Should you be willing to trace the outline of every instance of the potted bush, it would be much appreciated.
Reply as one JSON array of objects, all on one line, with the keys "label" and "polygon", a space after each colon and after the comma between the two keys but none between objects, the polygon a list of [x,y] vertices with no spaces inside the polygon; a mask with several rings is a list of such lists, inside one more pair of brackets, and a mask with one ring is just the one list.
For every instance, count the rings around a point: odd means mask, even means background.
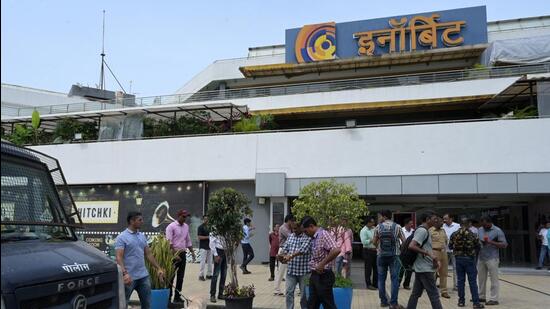
[{"label": "potted bush", "polygon": [[[343,231],[350,229],[357,232],[362,226],[362,219],[368,214],[368,210],[365,201],[358,196],[356,189],[353,185],[338,183],[335,180],[312,183],[302,188],[300,192],[299,198],[294,201],[292,210],[296,217],[300,219],[306,216],[313,216],[317,221],[318,225],[330,231],[338,243],[339,237],[343,237]],[[353,293],[352,288],[352,283],[350,279],[343,278],[338,274],[336,274],[336,281],[333,290],[336,304],[339,309],[346,309],[351,308],[352,298]]]},{"label": "potted bush", "polygon": [[170,289],[172,285],[172,279],[174,276],[175,270],[173,266],[173,261],[174,255],[170,248],[170,243],[164,235],[158,235],[153,237],[153,239],[150,245],[150,249],[152,253],[159,265],[165,272],[164,278],[160,278],[155,267],[146,260],[146,266],[150,276],[152,292],[151,301],[151,309],[164,309],[168,307],[169,301]]},{"label": "potted bush", "polygon": [[237,274],[236,251],[243,236],[242,225],[243,219],[252,215],[252,212],[249,206],[250,201],[244,194],[231,188],[222,188],[211,195],[208,202],[208,208],[207,215],[209,219],[209,226],[212,234],[219,237],[223,238],[226,246],[225,251],[228,262],[228,269],[230,282],[224,289],[223,295],[225,299],[226,308],[252,308],[253,300],[255,293],[253,285],[247,286],[239,286],[238,281]]}]

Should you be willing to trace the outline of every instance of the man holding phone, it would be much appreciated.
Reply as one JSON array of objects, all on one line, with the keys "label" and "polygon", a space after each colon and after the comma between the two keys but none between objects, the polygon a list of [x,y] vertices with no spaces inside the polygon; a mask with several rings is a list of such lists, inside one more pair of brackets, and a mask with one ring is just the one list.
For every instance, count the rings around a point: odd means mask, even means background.
[{"label": "man holding phone", "polygon": [[487,276],[489,276],[491,281],[491,285],[489,301],[487,301],[485,305],[498,305],[499,291],[499,273],[498,269],[499,265],[499,249],[503,249],[507,247],[507,241],[503,232],[500,228],[494,225],[491,218],[487,216],[481,218],[482,229],[481,227],[478,232],[482,245],[479,253],[479,257],[477,266],[478,270],[479,286],[479,294],[480,302],[486,302],[486,290]]}]

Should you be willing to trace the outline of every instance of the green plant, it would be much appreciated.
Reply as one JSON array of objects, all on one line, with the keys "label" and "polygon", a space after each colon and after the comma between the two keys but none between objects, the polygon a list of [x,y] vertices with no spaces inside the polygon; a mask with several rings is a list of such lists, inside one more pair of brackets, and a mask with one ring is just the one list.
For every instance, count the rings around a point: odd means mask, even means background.
[{"label": "green plant", "polygon": [[92,140],[97,139],[98,135],[98,129],[95,122],[79,122],[78,120],[69,118],[65,118],[58,122],[57,121],[56,127],[53,134],[56,140],[67,141],[72,141],[76,133],[82,133],[82,140]]},{"label": "green plant", "polygon": [[233,125],[233,132],[250,132],[264,130],[272,130],[278,128],[274,120],[274,116],[269,114],[262,114],[260,115],[256,115],[250,116],[243,118]]},{"label": "green plant", "polygon": [[209,226],[213,235],[220,237],[225,245],[225,252],[229,263],[230,277],[230,282],[223,294],[230,298],[237,297],[242,297],[244,292],[250,293],[254,291],[254,287],[239,287],[237,275],[236,258],[236,251],[243,236],[242,223],[244,218],[252,215],[252,211],[249,206],[250,202],[244,194],[231,188],[223,188],[214,192],[209,198],[207,215],[209,219]]},{"label": "green plant", "polygon": [[319,226],[326,228],[338,238],[341,233],[336,232],[343,228],[358,231],[362,226],[362,220],[368,213],[368,209],[364,200],[359,197],[354,186],[350,184],[337,183],[335,180],[316,182],[309,184],[301,189],[299,197],[294,202],[292,211],[298,219],[308,216],[315,218]]},{"label": "green plant", "polygon": [[16,124],[14,128],[12,133],[6,136],[8,140],[17,145],[20,145],[31,144],[33,140],[33,129],[24,124]]},{"label": "green plant", "polygon": [[517,119],[523,119],[531,117],[535,117],[538,116],[538,111],[536,107],[532,105],[522,108],[517,108],[513,110],[513,117]]},{"label": "green plant", "polygon": [[172,284],[172,280],[174,276],[175,272],[172,262],[174,255],[170,247],[170,243],[164,235],[156,235],[150,245],[150,249],[152,253],[159,265],[165,272],[163,279],[158,276],[157,269],[146,259],[146,267],[149,273],[151,281],[151,285],[152,289],[166,289],[171,288]]},{"label": "green plant", "polygon": [[[353,282],[351,278],[345,278],[341,276],[337,275],[335,278],[335,282],[333,286],[335,288],[352,288],[353,286]],[[309,284],[309,279],[308,279],[305,281],[305,285],[308,286]]]}]

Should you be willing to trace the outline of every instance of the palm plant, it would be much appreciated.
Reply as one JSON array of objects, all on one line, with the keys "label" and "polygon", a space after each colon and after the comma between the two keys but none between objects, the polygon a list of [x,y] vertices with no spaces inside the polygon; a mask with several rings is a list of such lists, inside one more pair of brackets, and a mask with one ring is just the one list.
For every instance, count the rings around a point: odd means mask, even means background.
[{"label": "palm plant", "polygon": [[172,279],[175,273],[175,269],[173,265],[173,261],[174,255],[170,247],[170,243],[164,235],[155,235],[150,246],[150,250],[161,268],[165,271],[164,278],[159,277],[155,267],[146,259],[146,266],[150,276],[152,289],[167,289],[171,288],[172,283]]}]

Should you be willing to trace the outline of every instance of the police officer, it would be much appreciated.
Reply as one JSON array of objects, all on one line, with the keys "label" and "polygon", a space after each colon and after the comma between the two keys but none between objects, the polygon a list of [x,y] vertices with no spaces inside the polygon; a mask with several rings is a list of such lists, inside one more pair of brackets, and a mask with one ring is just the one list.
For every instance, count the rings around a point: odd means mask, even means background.
[{"label": "police officer", "polygon": [[448,243],[448,239],[445,230],[442,228],[443,222],[442,218],[438,217],[434,226],[429,229],[432,239],[432,248],[434,253],[438,258],[441,263],[441,267],[438,269],[437,274],[441,280],[439,285],[441,293],[441,297],[446,298],[450,298],[447,289],[448,263],[448,259],[447,255],[446,250]]}]

